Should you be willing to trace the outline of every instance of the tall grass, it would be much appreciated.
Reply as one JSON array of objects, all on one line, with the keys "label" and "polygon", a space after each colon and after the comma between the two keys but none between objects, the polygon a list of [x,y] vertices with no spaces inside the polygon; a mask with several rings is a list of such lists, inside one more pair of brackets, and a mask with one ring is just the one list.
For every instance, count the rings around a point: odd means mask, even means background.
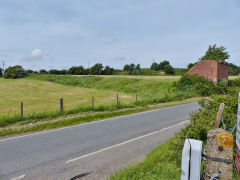
[{"label": "tall grass", "polygon": [[48,75],[31,75],[25,79],[31,79],[51,82],[60,84],[65,85],[82,87],[87,88],[93,88],[99,90],[114,91],[126,93],[131,94],[138,94],[138,101],[126,104],[120,102],[119,104],[111,104],[99,105],[94,107],[90,106],[78,106],[69,110],[66,110],[62,112],[56,110],[51,112],[39,112],[26,114],[22,117],[18,114],[13,115],[9,116],[4,116],[0,117],[0,127],[5,127],[11,124],[21,122],[25,123],[26,122],[28,123],[32,121],[35,121],[46,118],[57,118],[55,117],[84,112],[90,112],[109,111],[126,108],[133,108],[137,106],[141,106],[143,107],[150,104],[162,103],[182,100],[196,96],[198,96],[192,91],[182,90],[178,90],[173,86],[174,80],[143,79],[121,78],[106,78],[94,76],[72,76],[68,75],[64,76]]}]

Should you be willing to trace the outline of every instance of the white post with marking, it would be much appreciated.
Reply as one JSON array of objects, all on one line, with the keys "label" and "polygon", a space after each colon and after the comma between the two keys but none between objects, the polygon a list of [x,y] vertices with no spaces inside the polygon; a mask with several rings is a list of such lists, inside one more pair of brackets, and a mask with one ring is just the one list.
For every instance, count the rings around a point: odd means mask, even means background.
[{"label": "white post with marking", "polygon": [[201,169],[202,151],[202,141],[191,139],[186,139],[185,141],[183,150],[182,155],[182,159],[181,176],[181,180],[200,180],[201,174]]}]

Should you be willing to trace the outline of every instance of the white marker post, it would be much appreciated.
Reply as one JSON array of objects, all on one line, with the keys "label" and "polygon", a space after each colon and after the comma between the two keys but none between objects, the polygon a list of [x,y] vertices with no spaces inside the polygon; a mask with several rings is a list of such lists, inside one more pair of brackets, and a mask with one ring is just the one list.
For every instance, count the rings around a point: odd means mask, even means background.
[{"label": "white marker post", "polygon": [[181,176],[181,180],[200,180],[201,174],[201,169],[202,151],[202,141],[191,139],[186,139],[185,141],[183,150],[182,155],[182,159]]}]

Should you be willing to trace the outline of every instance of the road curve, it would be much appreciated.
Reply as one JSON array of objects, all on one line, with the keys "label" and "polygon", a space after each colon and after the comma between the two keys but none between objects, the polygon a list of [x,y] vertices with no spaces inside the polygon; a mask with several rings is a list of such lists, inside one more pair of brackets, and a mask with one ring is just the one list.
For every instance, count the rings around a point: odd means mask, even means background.
[{"label": "road curve", "polygon": [[143,159],[145,155],[155,147],[174,135],[174,133],[181,129],[189,118],[189,114],[199,109],[198,103],[192,103],[175,106],[124,116],[99,121],[38,133],[19,137],[0,140],[0,179],[69,179],[83,175],[85,179],[106,179],[110,173],[129,164],[135,163]]}]

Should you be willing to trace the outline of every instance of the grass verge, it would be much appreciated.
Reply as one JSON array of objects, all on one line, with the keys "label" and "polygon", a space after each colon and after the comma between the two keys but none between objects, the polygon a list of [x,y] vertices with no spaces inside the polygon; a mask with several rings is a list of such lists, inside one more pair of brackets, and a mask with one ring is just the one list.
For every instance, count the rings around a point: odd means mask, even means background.
[{"label": "grass verge", "polygon": [[186,99],[182,101],[178,101],[151,105],[143,107],[135,107],[124,109],[119,110],[119,109],[112,110],[110,111],[98,112],[92,113],[94,112],[89,112],[85,114],[79,114],[73,115],[69,117],[68,116],[64,116],[57,118],[50,118],[32,121],[22,121],[19,125],[19,122],[8,126],[6,127],[1,127],[0,130],[0,135],[1,137],[6,136],[17,134],[34,132],[42,130],[47,130],[62,127],[75,125],[88,122],[109,118],[126,115],[145,111],[152,110],[165,107],[177,105],[189,103],[198,101],[203,98],[197,97],[199,98],[194,98]]},{"label": "grass verge", "polygon": [[149,154],[147,156],[144,161],[137,164],[128,168],[126,168],[116,173],[110,177],[110,180],[130,180],[128,179],[135,180],[154,180],[152,179],[161,180],[179,180],[180,178],[179,179],[181,172],[181,165],[177,164],[175,158],[169,150],[174,149],[172,141],[176,141],[176,137],[174,137],[169,140],[155,149]]}]

